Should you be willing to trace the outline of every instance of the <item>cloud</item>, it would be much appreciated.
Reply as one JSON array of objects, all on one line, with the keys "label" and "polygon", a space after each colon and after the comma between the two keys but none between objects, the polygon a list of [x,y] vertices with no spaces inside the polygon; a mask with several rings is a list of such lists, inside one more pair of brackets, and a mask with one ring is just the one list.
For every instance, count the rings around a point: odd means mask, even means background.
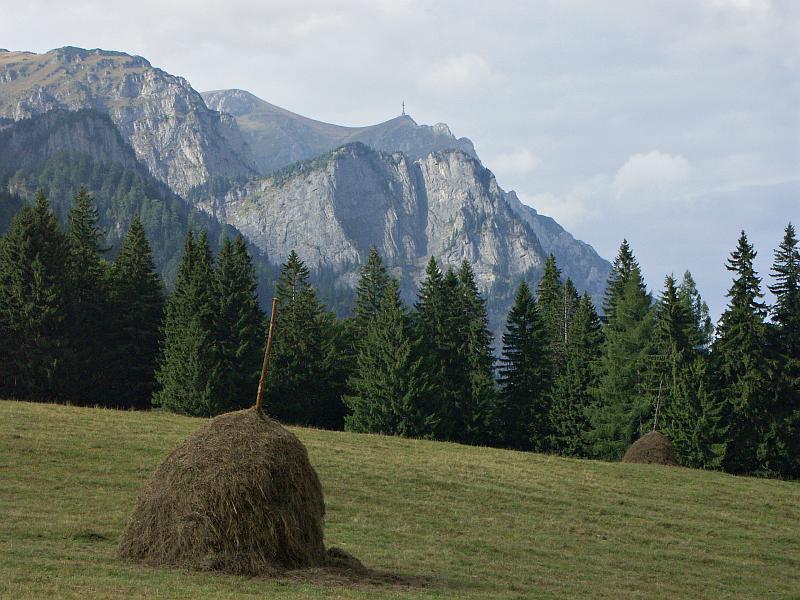
[{"label": "cloud", "polygon": [[490,164],[495,173],[501,175],[510,175],[527,174],[533,171],[540,165],[541,161],[537,155],[528,149],[524,148],[519,148],[508,152],[501,153],[493,157],[486,164]]},{"label": "cloud", "polygon": [[491,79],[492,73],[488,60],[477,54],[469,52],[456,56],[451,56],[433,64],[427,72],[420,78],[420,84],[425,88],[433,90],[448,91],[454,89],[465,89],[474,87]]},{"label": "cloud", "polygon": [[666,191],[688,178],[692,171],[689,161],[681,155],[672,155],[656,151],[632,155],[617,172],[614,178],[613,186],[618,198],[633,193],[639,192]]}]

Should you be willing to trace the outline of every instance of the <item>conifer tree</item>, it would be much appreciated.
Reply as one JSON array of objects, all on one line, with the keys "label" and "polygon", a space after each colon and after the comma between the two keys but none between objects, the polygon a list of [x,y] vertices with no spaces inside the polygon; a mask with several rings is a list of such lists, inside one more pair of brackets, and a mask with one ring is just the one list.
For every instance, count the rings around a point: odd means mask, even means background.
[{"label": "conifer tree", "polygon": [[24,205],[14,219],[10,228],[0,245],[0,320],[7,349],[11,350],[5,373],[5,393],[13,397],[40,400],[63,400],[61,383],[66,375],[65,356],[69,350],[65,342],[67,338],[69,309],[69,292],[65,276],[69,267],[69,248],[66,238],[61,232],[44,193],[39,191],[33,206]]},{"label": "conifer tree", "polygon": [[155,378],[161,334],[160,330],[164,309],[164,294],[163,285],[155,269],[153,256],[141,222],[138,216],[133,219],[118,254],[109,270],[108,279],[109,299],[112,310],[112,331],[109,341],[107,371],[109,375],[107,385],[110,405],[126,408],[149,408],[156,383]]},{"label": "conifer tree", "polygon": [[492,346],[492,336],[489,330],[486,302],[479,292],[471,264],[465,259],[461,265],[458,273],[461,313],[459,321],[461,325],[461,351],[465,356],[465,361],[468,366],[467,382],[468,386],[465,390],[464,425],[461,441],[473,444],[493,444],[498,442],[501,434],[499,421],[497,392],[495,386],[493,371],[494,357]]},{"label": "conifer tree", "polygon": [[426,276],[420,284],[414,320],[417,342],[423,353],[423,363],[432,383],[433,414],[436,425],[435,438],[447,440],[453,439],[463,431],[463,400],[469,387],[467,382],[468,366],[461,348],[459,328],[463,326],[461,322],[461,306],[458,280],[451,268],[444,276],[432,256],[426,267]]},{"label": "conifer tree", "polygon": [[626,239],[622,241],[618,254],[612,266],[612,270],[609,276],[604,296],[603,311],[608,321],[612,319],[615,312],[618,299],[624,293],[628,280],[631,276],[635,268],[639,268],[638,262],[632,252]]},{"label": "conifer tree", "polygon": [[770,330],[770,340],[773,368],[773,388],[775,407],[772,416],[771,434],[774,438],[770,454],[771,470],[787,477],[800,478],[800,252],[794,226],[790,223],[786,226],[784,238],[775,252],[771,275],[774,283],[768,287],[775,296],[775,303],[771,311],[774,325]]},{"label": "conifer tree", "polygon": [[709,314],[709,309],[706,303],[702,300],[691,273],[686,270],[678,290],[678,295],[691,316],[691,323],[687,331],[692,347],[703,353],[708,354],[713,337],[714,327]]},{"label": "conifer tree", "polygon": [[356,292],[355,311],[356,328],[359,335],[365,334],[369,321],[376,317],[380,310],[380,307],[390,283],[390,279],[377,248],[373,245],[370,250],[368,259],[361,269],[360,278]]},{"label": "conifer tree", "polygon": [[257,282],[254,267],[243,238],[240,234],[233,242],[226,238],[218,255],[215,269],[216,281],[217,312],[215,316],[215,334],[220,372],[218,410],[227,411],[245,408],[251,405],[256,394],[261,368],[265,335],[264,321],[265,317],[258,303]]},{"label": "conifer tree", "polygon": [[570,342],[569,335],[573,319],[574,319],[580,304],[581,298],[572,280],[568,277],[562,289],[561,323],[562,329],[562,336],[565,353],[568,353],[568,347]]},{"label": "conifer tree", "polygon": [[296,252],[292,251],[283,267],[276,285],[277,311],[276,328],[265,407],[270,415],[287,422],[336,429],[342,428],[346,408],[342,400],[347,376],[336,369],[339,349],[333,316],[325,311],[309,281],[310,272]]},{"label": "conifer tree", "polygon": [[545,335],[544,342],[550,357],[551,372],[543,374],[546,386],[552,384],[555,374],[561,370],[564,362],[566,353],[564,329],[566,321],[564,317],[565,301],[565,289],[561,282],[561,271],[557,268],[554,255],[550,254],[546,260],[544,272],[537,291],[537,307],[543,323]]},{"label": "conifer tree", "polygon": [[537,309],[536,302],[524,280],[518,287],[513,305],[508,315],[506,329],[502,339],[503,347],[499,373],[501,412],[504,435],[504,444],[512,448],[523,450],[543,450],[549,427],[547,399],[544,386],[544,374],[549,372],[548,356],[544,343],[545,336],[544,325]]},{"label": "conifer tree", "polygon": [[717,329],[718,335],[713,344],[712,358],[714,383],[719,400],[723,405],[723,420],[728,433],[721,465],[726,471],[737,473],[752,473],[763,467],[764,437],[765,424],[769,409],[769,383],[767,379],[767,362],[764,353],[766,333],[765,323],[766,308],[761,299],[760,279],[753,266],[756,253],[743,231],[725,267],[734,274],[733,283],[728,293],[729,303],[721,318]]},{"label": "conifer tree", "polygon": [[[717,445],[723,434],[719,431],[720,409],[707,390],[706,380],[702,322],[698,320],[695,307],[704,304],[691,281],[691,295],[683,294],[672,275],[665,279],[665,288],[656,306],[655,352],[650,367],[652,385],[658,380],[659,395],[656,399],[661,408],[657,426],[671,440],[680,464],[695,467],[715,467],[718,462],[715,450],[721,448]],[[687,302],[687,298],[692,298],[693,302]]]},{"label": "conifer tree", "polygon": [[703,354],[696,354],[692,361],[676,372],[667,395],[659,420],[659,429],[670,439],[680,464],[687,467],[715,469],[720,468],[725,446],[726,431],[722,417],[723,406],[714,396],[708,384],[707,368],[708,360]]},{"label": "conifer tree", "polygon": [[153,397],[153,405],[163,407],[172,411],[197,416],[210,416],[219,413],[218,398],[220,372],[215,337],[215,315],[217,310],[214,275],[211,255],[206,232],[202,233],[196,243],[190,231],[185,244],[183,257],[179,267],[174,290],[166,304],[164,330],[164,349],[161,363],[156,377],[160,387]]},{"label": "conifer tree", "polygon": [[359,347],[355,370],[347,382],[351,393],[344,398],[352,413],[345,418],[345,426],[349,431],[378,433],[414,437],[432,437],[436,425],[430,405],[432,387],[424,370],[421,358],[416,356],[414,345],[410,330],[410,321],[400,298],[399,285],[395,279],[390,279],[377,312],[367,322],[365,336]]},{"label": "conifer tree", "polygon": [[[630,266],[630,272],[625,273],[622,267],[623,261],[618,257],[608,285],[618,288],[606,304],[614,308],[604,331],[605,339],[600,359],[597,363],[598,373],[598,385],[592,391],[594,401],[589,409],[591,429],[586,435],[587,449],[595,456],[608,459],[619,459],[624,452],[647,428],[653,415],[655,390],[650,387],[651,382],[642,375],[647,373],[651,358],[654,319],[651,309],[651,301],[638,266],[625,242],[620,253]],[[619,282],[624,282],[624,286],[619,288]]]},{"label": "conifer tree", "polygon": [[599,359],[602,343],[602,335],[600,321],[590,297],[585,293],[581,299],[569,324],[565,364],[562,372],[557,375],[551,391],[552,403],[550,415],[551,427],[550,450],[568,456],[585,456],[584,437],[590,426],[587,413],[592,400],[590,390],[596,386],[596,375],[593,364]]},{"label": "conifer tree", "polygon": [[100,258],[100,242],[103,236],[99,226],[99,214],[92,197],[85,188],[81,188],[75,199],[75,203],[69,214],[70,229],[68,237],[70,253],[69,283],[70,289],[70,330],[68,343],[72,350],[70,354],[70,374],[65,386],[74,401],[84,404],[115,404],[116,400],[109,395],[105,351],[108,346],[112,322],[106,284],[107,263]]},{"label": "conifer tree", "polygon": [[426,266],[425,277],[420,283],[417,302],[415,306],[415,325],[420,337],[424,338],[428,347],[438,339],[438,331],[444,318],[443,275],[434,257],[431,257]]}]

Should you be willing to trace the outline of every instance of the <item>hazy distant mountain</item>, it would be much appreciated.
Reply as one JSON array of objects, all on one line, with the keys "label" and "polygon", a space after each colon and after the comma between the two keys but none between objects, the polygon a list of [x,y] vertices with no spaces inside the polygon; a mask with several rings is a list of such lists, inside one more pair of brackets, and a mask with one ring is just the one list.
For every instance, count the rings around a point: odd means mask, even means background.
[{"label": "hazy distant mountain", "polygon": [[251,148],[261,174],[266,174],[295,162],[313,158],[348,143],[361,142],[377,150],[387,152],[402,152],[412,159],[420,158],[434,151],[448,149],[460,150],[472,156],[476,156],[472,142],[466,138],[456,138],[445,123],[440,123],[432,126],[416,124],[410,116],[403,115],[376,125],[361,127],[345,127],[314,120],[273,105],[245,91],[236,89],[205,92],[202,95],[209,107],[234,117]]},{"label": "hazy distant mountain", "polygon": [[55,109],[91,109],[108,113],[124,138],[154,175],[180,194],[206,181],[210,175],[231,175],[254,174],[255,167],[248,148],[232,118],[208,109],[200,95],[185,80],[153,67],[144,58],[116,52],[65,47],[42,54],[0,51],[0,117],[19,120]]},{"label": "hazy distant mountain", "polygon": [[[208,227],[216,238],[230,225],[241,231],[276,264],[294,248],[328,284],[354,287],[359,268],[371,245],[375,243],[410,297],[430,255],[453,267],[465,258],[474,264],[479,285],[488,293],[495,332],[503,319],[518,281],[538,282],[547,253],[554,253],[562,271],[599,301],[610,267],[589,245],[576,240],[553,220],[522,204],[512,192],[504,193],[492,173],[481,164],[469,139],[454,137],[446,125],[417,125],[407,114],[373,126],[351,128],[319,122],[281,109],[239,89],[197,94],[185,80],[152,67],[145,59],[117,52],[63,48],[43,54],[0,51],[0,132],[5,128],[5,164],[0,164],[0,184],[14,192],[30,195],[41,181],[49,187],[63,218],[71,194],[84,184],[97,195],[105,225],[120,233],[133,212],[143,212],[163,267],[169,273],[188,227]],[[321,291],[341,309],[348,302],[334,287]],[[193,211],[194,203],[208,215]]]}]

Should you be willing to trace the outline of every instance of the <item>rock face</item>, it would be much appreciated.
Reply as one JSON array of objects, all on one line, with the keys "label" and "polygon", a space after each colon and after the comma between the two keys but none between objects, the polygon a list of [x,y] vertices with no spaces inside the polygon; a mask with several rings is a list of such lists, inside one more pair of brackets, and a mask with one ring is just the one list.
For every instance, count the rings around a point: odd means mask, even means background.
[{"label": "rock face", "polygon": [[[188,215],[184,198],[221,222],[238,228],[277,265],[294,248],[312,269],[323,268],[333,273],[340,283],[355,286],[360,265],[374,243],[410,297],[430,256],[455,267],[465,258],[473,264],[479,286],[492,295],[488,306],[496,325],[503,317],[518,282],[523,278],[536,285],[547,253],[553,252],[563,273],[599,302],[611,266],[588,245],[576,240],[553,220],[522,204],[513,192],[503,192],[490,171],[482,166],[469,139],[455,137],[446,125],[417,125],[407,114],[370,127],[343,127],[306,118],[275,106],[239,89],[198,94],[184,79],[152,67],[144,58],[117,52],[66,47],[43,54],[0,51],[0,130],[15,131],[7,136],[7,164],[18,164],[22,152],[32,169],[35,155],[51,156],[58,150],[69,150],[97,162],[119,164],[139,174],[145,169],[164,185]],[[47,133],[24,134],[28,118],[45,116],[44,120],[30,119]],[[176,246],[175,234],[164,230],[158,236],[166,245]]]},{"label": "rock face", "polygon": [[511,210],[493,175],[471,156],[456,150],[435,152],[414,161],[401,153],[383,154],[359,143],[347,145],[315,160],[233,188],[219,198],[204,197],[198,205],[222,221],[233,225],[276,260],[283,260],[293,248],[313,267],[320,266],[339,272],[348,284],[355,281],[359,264],[373,243],[400,279],[410,283],[419,279],[430,256],[434,256],[445,264],[456,266],[465,258],[473,264],[479,285],[487,289],[501,281],[509,282],[543,265],[545,254],[533,230]]},{"label": "rock face", "polygon": [[181,194],[206,181],[210,175],[229,175],[254,174],[255,167],[249,150],[232,118],[207,108],[201,96],[183,79],[154,68],[143,58],[116,52],[65,47],[42,54],[23,52],[0,52],[0,117],[20,120],[58,108],[70,110],[92,109],[108,113],[122,135],[153,175]]},{"label": "rock face", "polygon": [[201,94],[210,108],[232,115],[253,151],[259,169],[264,175],[295,162],[313,158],[349,143],[360,142],[382,152],[402,152],[412,159],[421,158],[436,150],[457,149],[473,157],[477,157],[471,141],[466,138],[456,138],[446,124],[441,123],[431,126],[417,124],[409,115],[403,115],[379,124],[365,127],[346,127],[322,122],[307,118],[271,104],[243,90],[219,90]]},{"label": "rock face", "polygon": [[610,263],[599,256],[591,246],[581,240],[577,240],[553,219],[538,213],[534,208],[524,204],[520,201],[515,192],[511,191],[506,194],[506,199],[511,209],[530,226],[546,254],[555,254],[558,266],[566,277],[570,277],[579,289],[587,291],[593,299],[597,307],[601,306],[601,301],[611,269]]}]

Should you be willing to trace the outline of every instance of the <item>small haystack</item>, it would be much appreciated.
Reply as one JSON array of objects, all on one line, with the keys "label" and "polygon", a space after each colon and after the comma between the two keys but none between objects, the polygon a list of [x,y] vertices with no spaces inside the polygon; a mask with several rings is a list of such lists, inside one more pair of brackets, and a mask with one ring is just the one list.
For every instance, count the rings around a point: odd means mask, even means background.
[{"label": "small haystack", "polygon": [[294,435],[257,408],[220,415],[175,448],[157,469],[143,490],[119,544],[120,556],[155,566],[169,566],[252,575],[272,575],[287,569],[325,566],[328,562],[323,542],[324,499],[320,482],[303,445]]},{"label": "small haystack", "polygon": [[674,449],[669,439],[658,431],[652,431],[643,436],[632,445],[625,454],[622,460],[627,463],[650,464],[656,464],[673,466],[677,466],[678,464]]}]

